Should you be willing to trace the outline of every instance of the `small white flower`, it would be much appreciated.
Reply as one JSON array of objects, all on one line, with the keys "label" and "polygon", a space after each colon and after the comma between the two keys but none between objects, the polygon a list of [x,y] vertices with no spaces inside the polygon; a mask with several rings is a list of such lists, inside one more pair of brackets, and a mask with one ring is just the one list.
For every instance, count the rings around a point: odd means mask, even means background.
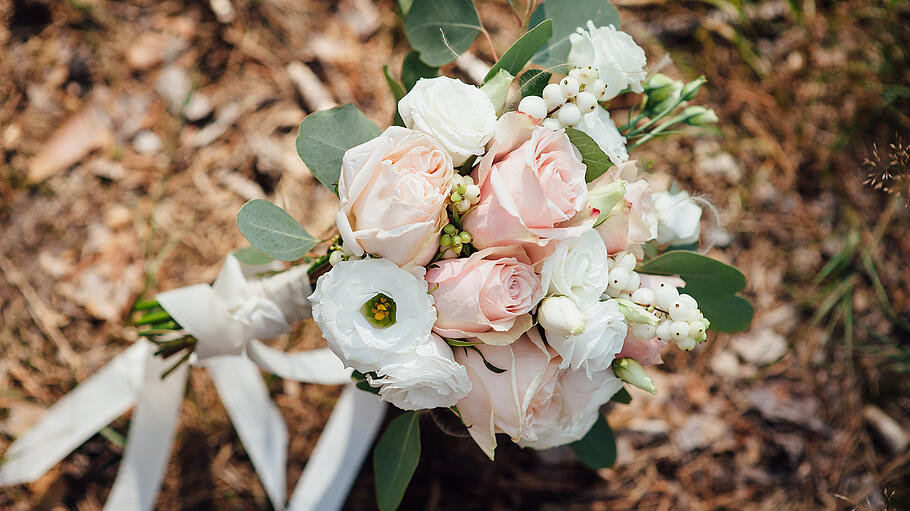
[{"label": "small white flower", "polygon": [[658,215],[658,231],[657,240],[660,244],[683,245],[698,242],[702,210],[685,190],[672,195],[669,191],[652,194],[653,203]]},{"label": "small white flower", "polygon": [[330,348],[346,365],[364,373],[377,370],[394,356],[413,352],[421,343],[426,342],[437,317],[432,298],[428,293],[427,282],[420,276],[404,270],[385,258],[342,261],[318,279],[315,291],[309,298],[313,306],[313,316]]},{"label": "small white flower", "polygon": [[542,327],[547,331],[548,335],[563,337],[577,335],[585,331],[585,317],[572,300],[565,296],[550,296],[541,301],[538,311],[538,319]]},{"label": "small white flower", "polygon": [[587,21],[588,30],[579,27],[576,34],[570,35],[571,48],[568,58],[569,64],[579,67],[593,66],[598,69],[599,77],[606,85],[606,91],[601,101],[614,98],[627,87],[638,94],[643,92],[642,82],[646,77],[646,58],[644,50],[636,44],[632,37],[626,33],[618,30],[612,25],[605,27],[596,27],[592,21]]},{"label": "small white flower", "polygon": [[598,106],[594,111],[584,115],[581,122],[576,128],[590,136],[610,159],[614,165],[618,165],[624,162],[628,161],[629,157],[626,146],[626,139],[620,134],[607,110]]},{"label": "small white flower", "polygon": [[377,371],[379,378],[368,376],[369,384],[379,387],[379,394],[383,399],[404,410],[428,409],[453,406],[470,392],[472,386],[464,366],[456,362],[451,348],[438,336],[432,335],[417,345],[414,352],[394,356],[395,361],[384,365]]},{"label": "small white flower", "polygon": [[583,311],[585,318],[585,328],[582,333],[575,335],[560,335],[547,331],[547,342],[562,358],[560,369],[570,368],[576,370],[582,370],[589,375],[608,369],[616,356],[622,349],[628,328],[626,321],[615,299],[596,303]]},{"label": "small white flower", "polygon": [[583,309],[598,300],[609,285],[608,252],[597,230],[589,229],[579,237],[558,242],[554,253],[545,259],[540,271],[542,287],[547,294],[568,296],[578,307]]},{"label": "small white flower", "polygon": [[461,166],[470,156],[483,154],[485,146],[493,135],[497,121],[495,107],[489,98],[481,89],[452,78],[441,76],[430,79],[420,79],[411,90],[399,101],[398,110],[406,126],[434,137],[450,154],[455,166]]}]

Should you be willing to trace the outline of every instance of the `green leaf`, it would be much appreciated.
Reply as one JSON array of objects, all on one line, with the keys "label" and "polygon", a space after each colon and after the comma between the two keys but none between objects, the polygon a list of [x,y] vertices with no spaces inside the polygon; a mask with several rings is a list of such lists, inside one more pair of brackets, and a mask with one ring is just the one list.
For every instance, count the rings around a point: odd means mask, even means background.
[{"label": "green leaf", "polygon": [[514,43],[499,59],[491,68],[485,77],[484,83],[492,78],[502,69],[507,71],[514,76],[518,74],[539,48],[551,38],[553,33],[553,24],[551,20],[545,20],[530,30]]},{"label": "green leaf", "polygon": [[399,0],[397,1],[401,14],[404,16],[406,16],[410,9],[413,2],[413,0]]},{"label": "green leaf", "polygon": [[596,470],[610,467],[615,463],[617,454],[615,438],[612,430],[603,415],[599,414],[598,418],[591,430],[581,439],[569,445],[576,454],[581,462],[590,468]]},{"label": "green leaf", "polygon": [[418,464],[421,450],[419,428],[419,416],[416,411],[411,411],[401,415],[392,421],[376,444],[373,455],[373,464],[375,480],[377,503],[380,511],[389,511],[397,509],[401,501]]},{"label": "green leaf", "polygon": [[520,92],[522,98],[528,96],[542,96],[543,90],[548,83],[553,74],[551,73],[536,69],[531,69],[522,74],[519,78]]},{"label": "green leaf", "polygon": [[405,30],[412,47],[419,52],[421,61],[431,66],[441,66],[454,60],[468,49],[481,31],[482,27],[479,17],[472,0],[414,0],[405,18]]},{"label": "green leaf", "polygon": [[582,156],[582,161],[586,166],[586,181],[590,182],[601,176],[608,169],[612,166],[612,163],[607,155],[603,152],[595,141],[588,135],[581,131],[574,128],[566,128],[566,133],[571,142],[577,147]]},{"label": "green leaf", "polygon": [[754,309],[751,303],[743,297],[738,295],[730,295],[722,297],[701,297],[692,295],[698,302],[699,307],[704,315],[710,322],[709,330],[721,332],[739,332],[748,329],[754,314]]},{"label": "green leaf", "polygon": [[497,115],[501,115],[504,108],[505,103],[511,84],[514,80],[514,76],[506,70],[500,69],[495,77],[485,82],[480,89],[486,94],[493,104]]},{"label": "green leaf", "polygon": [[612,402],[623,404],[628,404],[632,401],[632,397],[626,388],[621,388],[611,399]]},{"label": "green leaf", "polygon": [[233,254],[237,260],[246,265],[255,266],[267,264],[275,260],[273,258],[263,253],[254,247],[250,246],[234,251]]},{"label": "green leaf", "polygon": [[387,83],[395,98],[396,106],[393,121],[393,125],[398,126],[404,126],[404,123],[398,111],[397,104],[406,94],[406,90],[398,81],[391,77],[388,71],[388,66],[384,65],[383,68],[383,72]]},{"label": "green leaf", "polygon": [[302,258],[319,243],[300,224],[281,208],[267,201],[260,199],[253,199],[245,204],[237,214],[237,224],[242,234],[256,249],[273,258],[284,261],[294,261]]},{"label": "green leaf", "polygon": [[[352,379],[355,383],[356,388],[379,396],[379,387],[373,387],[369,382],[366,375],[356,370],[353,370],[352,375]],[[376,372],[372,372],[368,374],[370,374],[372,378],[377,378]]]},{"label": "green leaf", "polygon": [[419,79],[424,78],[431,78],[439,76],[439,67],[430,66],[424,63],[420,58],[419,54],[415,51],[411,51],[406,56],[402,63],[401,76],[405,91],[411,90]]},{"label": "green leaf", "polygon": [[689,251],[673,250],[656,257],[640,266],[637,271],[644,273],[660,275],[673,275],[677,274],[686,281],[685,292],[690,294],[698,300],[699,296],[706,297],[721,297],[735,294],[746,287],[746,278],[738,269],[711,258]]},{"label": "green leaf", "polygon": [[320,182],[337,194],[337,183],[345,151],[378,136],[382,131],[354,105],[347,104],[342,106],[310,114],[300,124],[296,145],[298,154],[310,170]]},{"label": "green leaf", "polygon": [[591,20],[598,27],[606,26],[611,24],[620,29],[620,20],[619,13],[608,0],[546,0],[538,6],[532,14],[529,22],[530,26],[535,26],[547,19],[553,19],[553,36],[535,55],[532,61],[546,68],[566,64],[571,45],[568,37],[574,33],[579,26],[585,28],[587,21]]}]

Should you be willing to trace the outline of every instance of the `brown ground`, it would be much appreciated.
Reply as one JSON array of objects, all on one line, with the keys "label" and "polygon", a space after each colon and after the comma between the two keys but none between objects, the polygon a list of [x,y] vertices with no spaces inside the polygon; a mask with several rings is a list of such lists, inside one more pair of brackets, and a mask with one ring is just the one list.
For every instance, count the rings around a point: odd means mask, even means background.
[{"label": "brown ground", "polygon": [[[654,377],[661,392],[654,398],[635,391],[632,405],[610,411],[620,450],[617,467],[596,474],[581,467],[565,449],[539,454],[504,445],[492,465],[468,439],[445,436],[429,419],[423,422],[424,455],[402,509],[910,509],[910,453],[890,446],[910,429],[910,220],[906,193],[890,196],[865,184],[864,162],[876,144],[883,160],[897,135],[910,140],[910,2],[761,1],[738,13],[732,1],[618,0],[626,30],[645,44],[652,63],[668,52],[674,61],[664,72],[685,79],[704,72],[710,85],[699,97],[720,114],[718,130],[686,133],[645,147],[637,156],[716,204],[720,218],[705,234],[717,244],[711,255],[738,265],[746,274],[757,317],[749,333],[717,336],[691,354],[672,353]],[[244,200],[264,196],[283,205],[316,235],[331,232],[336,199],[310,176],[294,151],[296,126],[306,113],[335,102],[353,102],[381,126],[392,117],[394,103],[381,75],[384,63],[396,71],[408,48],[391,1],[233,0],[234,20],[218,20],[206,1],[9,0],[0,2],[0,311],[0,453],[50,405],[135,340],[126,311],[137,297],[214,278],[226,251],[245,245],[233,219]],[[264,509],[269,504],[204,372],[194,371],[159,509]],[[34,485],[0,489],[0,509],[101,509],[123,449],[98,434]],[[296,482],[339,389],[272,380],[271,390],[291,429],[288,480]],[[502,2],[478,2],[500,52],[518,31]],[[352,492],[348,509],[373,509],[372,473],[365,467]],[[298,349],[318,345],[318,334],[311,323],[283,344]],[[300,69],[291,62],[305,63],[303,79],[324,83],[331,97],[295,85]],[[883,433],[882,413],[898,423],[898,435]],[[487,46],[477,43],[473,52],[490,63]],[[112,429],[125,434],[129,418],[120,418]],[[834,259],[834,271],[819,274]]]}]

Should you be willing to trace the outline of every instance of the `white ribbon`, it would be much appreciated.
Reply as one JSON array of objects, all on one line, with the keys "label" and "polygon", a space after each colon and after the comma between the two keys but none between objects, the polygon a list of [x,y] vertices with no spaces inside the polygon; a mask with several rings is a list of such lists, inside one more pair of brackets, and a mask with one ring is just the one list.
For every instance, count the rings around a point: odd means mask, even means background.
[{"label": "white ribbon", "polygon": [[[216,389],[275,509],[285,509],[286,484],[287,428],[262,379],[260,368],[283,378],[318,384],[347,384],[286,507],[289,511],[340,510],[385,413],[385,404],[371,394],[359,391],[350,382],[350,372],[327,348],[288,354],[269,347],[255,339],[273,337],[290,331],[290,324],[310,316],[308,276],[303,266],[264,278],[254,278],[277,268],[270,266],[245,266],[229,255],[214,285],[196,285],[158,294],[158,302],[183,328],[197,339],[194,363],[208,370]],[[10,445],[0,466],[0,486],[33,482],[98,431],[136,404],[122,462],[104,509],[147,511],[153,507],[167,464],[188,376],[186,364],[161,379],[167,363],[154,355],[154,346],[143,338],[49,409],[40,422]]]}]

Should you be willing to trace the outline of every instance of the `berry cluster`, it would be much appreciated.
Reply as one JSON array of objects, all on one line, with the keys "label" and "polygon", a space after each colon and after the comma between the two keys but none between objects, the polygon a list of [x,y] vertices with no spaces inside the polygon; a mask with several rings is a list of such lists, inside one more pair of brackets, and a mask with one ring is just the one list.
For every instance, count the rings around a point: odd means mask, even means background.
[{"label": "berry cluster", "polygon": [[475,204],[479,202],[480,194],[480,188],[474,183],[472,178],[468,175],[463,176],[456,173],[452,179],[450,187],[451,193],[449,198],[456,212],[462,214],[466,212]]},{"label": "berry cluster", "polygon": [[439,243],[443,259],[450,259],[457,258],[461,253],[464,246],[472,241],[471,235],[466,231],[460,231],[455,225],[450,223],[445,226]]},{"label": "berry cluster", "polygon": [[581,122],[584,115],[595,111],[599,102],[604,100],[606,86],[603,81],[599,79],[597,70],[590,65],[584,68],[575,67],[558,83],[550,83],[543,89],[542,96],[526,96],[520,102],[517,110],[538,119],[543,119],[543,124],[555,130],[560,128],[577,126]]}]

